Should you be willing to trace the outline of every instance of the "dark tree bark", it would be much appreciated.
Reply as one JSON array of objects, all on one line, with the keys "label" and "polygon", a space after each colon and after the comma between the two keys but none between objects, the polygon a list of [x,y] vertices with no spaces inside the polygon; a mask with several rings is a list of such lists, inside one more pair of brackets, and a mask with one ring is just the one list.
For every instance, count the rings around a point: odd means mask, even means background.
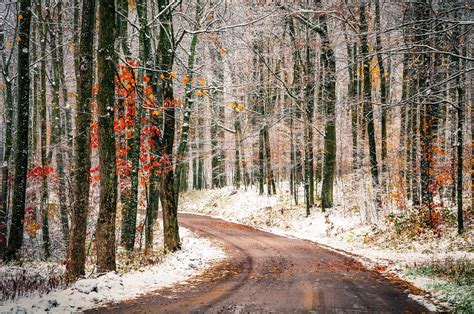
[{"label": "dark tree bark", "polygon": [[117,203],[117,187],[116,154],[114,126],[114,109],[115,105],[114,96],[114,84],[115,66],[113,62],[115,53],[114,49],[116,30],[114,21],[115,15],[115,5],[114,0],[99,0],[98,59],[98,78],[99,88],[97,99],[99,112],[98,129],[99,153],[100,191],[100,199],[96,233],[97,267],[98,272],[114,271],[116,267],[115,260],[115,222]]},{"label": "dark tree bark", "polygon": [[357,170],[359,166],[358,153],[358,113],[357,90],[357,46],[355,42],[351,44],[346,35],[346,46],[348,57],[348,72],[349,76],[348,89],[348,100],[350,105],[351,113],[352,154],[352,167],[353,171]]},{"label": "dark tree bark", "polygon": [[263,128],[264,148],[265,159],[265,163],[267,182],[267,194],[269,195],[276,194],[276,188],[273,170],[272,168],[271,157],[271,150],[270,146],[269,129],[266,123]]},{"label": "dark tree bark", "polygon": [[172,11],[169,5],[169,0],[158,0],[159,9],[162,13],[160,23],[159,51],[158,51],[160,63],[159,68],[162,72],[165,78],[160,81],[160,92],[163,96],[164,117],[163,130],[163,140],[158,150],[159,155],[164,159],[163,170],[159,183],[163,217],[164,241],[164,245],[165,251],[172,252],[180,249],[180,243],[177,213],[177,205],[174,195],[173,149],[175,130],[175,112],[173,90],[173,81],[166,78],[170,76],[173,68],[174,54],[174,43],[173,30]]},{"label": "dark tree bark", "polygon": [[5,253],[5,258],[7,261],[17,258],[23,242],[23,234],[26,192],[27,175],[28,165],[28,145],[29,101],[30,87],[29,64],[29,46],[31,15],[31,0],[19,0],[19,8],[18,15],[23,17],[19,22],[18,35],[18,54],[17,58],[18,66],[18,75],[17,82],[18,98],[16,143],[15,166],[15,176],[13,188],[13,195],[14,201],[12,205],[12,217],[7,249]]},{"label": "dark tree bark", "polygon": [[[456,110],[457,126],[456,131],[457,135],[456,152],[457,161],[456,178],[456,198],[457,212],[458,234],[462,234],[464,231],[463,195],[463,131],[465,116],[465,107],[466,97],[465,85],[466,81],[465,74],[465,62],[459,57],[454,57],[453,60],[456,64],[457,70],[461,73],[457,77],[455,82],[456,86],[457,99]],[[467,47],[466,40],[463,29],[458,25],[453,33],[456,45],[453,52],[457,55],[467,55]],[[455,11],[455,18],[459,20],[459,13]]]},{"label": "dark tree bark", "polygon": [[[315,54],[313,48],[308,45],[310,45],[309,41],[310,37],[306,39],[308,42],[305,51],[306,56],[305,73],[305,100],[306,104],[305,109],[305,120],[306,124],[305,131],[305,137],[306,141],[305,146],[305,185],[307,197],[306,214],[308,217],[310,214],[310,209],[314,204],[314,163],[313,142],[314,138],[313,123],[314,113],[315,81],[315,73],[314,64]],[[311,32],[306,36],[310,36]]]},{"label": "dark tree bark", "polygon": [[[50,14],[48,4],[38,6],[38,18],[40,25],[39,31],[40,45],[40,73],[41,105],[40,109],[41,131],[41,166],[44,171],[49,165],[51,159],[48,150],[48,138],[47,125],[48,121],[47,112],[47,98],[46,75],[46,44],[48,40],[47,35],[47,24]],[[44,254],[45,260],[50,257],[49,221],[48,211],[49,213],[48,202],[49,196],[47,175],[43,174],[41,180],[42,184],[41,197],[41,215],[42,235]],[[46,6],[46,16],[43,18],[43,6]]]},{"label": "dark tree bark", "polygon": [[66,277],[68,282],[73,281],[85,274],[85,261],[86,255],[85,248],[87,221],[87,217],[89,206],[89,186],[91,161],[90,136],[91,115],[90,106],[92,102],[93,68],[93,47],[95,27],[95,0],[85,1],[82,6],[82,17],[80,39],[79,55],[77,68],[78,72],[77,101],[76,126],[76,138],[74,142],[75,158],[75,168],[73,189],[74,199],[71,218],[71,225],[68,249],[66,269]]},{"label": "dark tree bark", "polygon": [[[81,72],[79,67],[80,65],[80,44],[81,34],[80,30],[82,30],[81,19],[81,10],[79,0],[73,0],[73,23],[74,29],[73,38],[74,48],[73,52],[74,58],[74,66],[76,82],[77,90],[79,90],[80,84],[80,76]],[[82,11],[85,10],[83,6]]]},{"label": "dark tree bark", "polygon": [[380,32],[381,34],[380,13],[380,7],[379,0],[375,0],[375,27],[378,31],[376,33],[376,51],[377,61],[379,69],[380,86],[381,104],[381,153],[382,173],[386,173],[387,171],[387,121],[389,93],[389,75],[387,75],[383,60],[383,54],[380,52],[383,50]]},{"label": "dark tree bark", "polygon": [[370,69],[370,62],[368,44],[367,36],[368,28],[366,17],[366,13],[367,5],[366,0],[362,0],[360,6],[360,16],[361,50],[363,61],[363,72],[364,80],[363,88],[364,92],[363,96],[363,107],[364,117],[366,121],[369,146],[370,164],[373,185],[374,189],[377,189],[379,185],[377,155],[376,148],[375,133],[374,118],[372,102],[372,89]]},{"label": "dark tree bark", "polygon": [[258,177],[259,195],[263,195],[264,193],[265,176],[264,159],[264,136],[263,127],[259,132],[258,153]]},{"label": "dark tree bark", "polygon": [[158,177],[155,171],[150,175],[150,181],[148,189],[147,202],[146,212],[145,233],[145,252],[150,251],[153,247],[153,225],[157,218],[158,209],[160,200],[159,196]]},{"label": "dark tree bark", "polygon": [[326,17],[327,16],[323,15],[319,17],[321,28],[320,34],[322,42],[321,63],[324,73],[323,82],[321,86],[321,99],[325,114],[325,127],[324,150],[323,180],[322,182],[321,201],[322,211],[333,206],[333,190],[336,162],[336,127],[335,123],[336,117],[335,107],[336,97],[336,83],[335,79],[336,69],[336,64],[334,52],[330,45]]},{"label": "dark tree bark", "polygon": [[[233,182],[235,187],[239,190],[241,183],[242,179],[241,168],[241,155],[242,147],[241,124],[239,114],[237,113],[235,117],[234,123],[235,135],[234,142],[235,140],[235,160],[234,169],[235,169]],[[245,181],[244,184],[245,186]]]},{"label": "dark tree bark", "polygon": [[[13,134],[12,130],[14,109],[13,80],[10,76],[10,69],[9,69],[13,53],[13,47],[8,56],[5,51],[2,55],[2,66],[1,70],[5,85],[5,111],[4,120],[5,126],[4,143],[2,161],[2,178],[0,196],[0,257],[2,257],[5,252],[7,244],[7,219],[9,207],[9,193],[10,189],[9,176],[11,175],[10,170],[10,161],[12,153],[13,141]],[[0,46],[4,46],[3,36],[0,41]]]}]

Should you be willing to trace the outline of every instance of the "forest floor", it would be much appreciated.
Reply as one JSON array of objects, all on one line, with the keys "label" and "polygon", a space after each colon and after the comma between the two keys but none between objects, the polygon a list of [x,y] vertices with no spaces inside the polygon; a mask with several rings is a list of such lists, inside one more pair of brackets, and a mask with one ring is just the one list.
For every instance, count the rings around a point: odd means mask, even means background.
[{"label": "forest floor", "polygon": [[180,211],[201,214],[247,225],[276,234],[313,241],[325,247],[355,258],[369,268],[377,271],[387,277],[400,278],[411,283],[416,287],[424,291],[424,296],[416,295],[411,296],[430,308],[447,309],[470,312],[474,307],[474,254],[472,228],[462,236],[458,236],[454,225],[440,225],[435,232],[427,230],[419,230],[413,234],[413,226],[408,225],[395,228],[393,219],[382,217],[377,224],[370,224],[364,221],[359,211],[340,205],[323,214],[319,208],[313,208],[310,216],[306,217],[304,205],[295,206],[288,191],[280,191],[274,196],[258,195],[257,191],[250,189],[246,191],[242,189],[225,188],[213,190],[191,191],[183,194],[180,201]]},{"label": "forest floor", "polygon": [[[219,245],[197,235],[185,228],[181,228],[182,250],[165,256],[162,251],[158,251],[146,257],[138,252],[136,256],[126,257],[124,252],[118,252],[118,272],[112,272],[97,276],[89,264],[87,270],[89,274],[86,279],[80,279],[69,287],[65,287],[62,279],[65,269],[64,265],[52,262],[28,262],[18,265],[4,265],[0,267],[0,284],[1,290],[0,313],[32,313],[48,311],[54,313],[61,313],[80,312],[89,309],[134,298],[142,294],[157,290],[189,279],[203,272],[212,265],[222,260],[226,255]],[[162,233],[157,230],[155,240],[155,247],[162,247]]]}]

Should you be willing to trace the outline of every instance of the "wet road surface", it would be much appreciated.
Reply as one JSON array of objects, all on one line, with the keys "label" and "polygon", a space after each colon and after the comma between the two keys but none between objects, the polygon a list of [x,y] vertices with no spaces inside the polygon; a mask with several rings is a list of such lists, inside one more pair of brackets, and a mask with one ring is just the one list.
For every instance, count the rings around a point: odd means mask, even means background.
[{"label": "wet road surface", "polygon": [[313,312],[318,313],[420,313],[428,311],[405,294],[407,288],[402,282],[393,283],[376,272],[367,269],[353,259],[325,249],[312,242],[288,238],[264,232],[245,226],[203,216],[179,214],[180,225],[208,238],[217,240],[222,244],[229,255],[229,259],[212,267],[202,275],[195,278],[188,283],[157,291],[129,301],[94,310],[89,312],[138,313],[275,313]]}]

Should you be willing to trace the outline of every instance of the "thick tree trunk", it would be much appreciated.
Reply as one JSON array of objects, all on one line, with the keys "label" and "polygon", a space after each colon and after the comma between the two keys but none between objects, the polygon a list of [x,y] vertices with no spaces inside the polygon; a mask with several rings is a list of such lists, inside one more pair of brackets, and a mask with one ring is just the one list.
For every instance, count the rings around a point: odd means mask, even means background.
[{"label": "thick tree trunk", "polygon": [[93,47],[95,27],[95,0],[85,1],[82,6],[82,17],[80,37],[80,45],[78,53],[77,76],[78,85],[77,92],[76,134],[74,144],[75,169],[73,187],[74,201],[72,209],[71,224],[66,267],[66,276],[68,282],[73,281],[85,274],[85,261],[86,255],[85,248],[87,221],[87,216],[89,208],[89,201],[91,157],[90,140],[91,111],[90,106],[92,102],[93,68]]},{"label": "thick tree trunk", "polygon": [[23,242],[23,234],[26,192],[27,175],[28,165],[28,146],[29,100],[30,88],[29,65],[29,47],[31,16],[31,0],[19,0],[19,8],[18,15],[23,17],[19,22],[18,35],[18,55],[17,59],[18,65],[17,91],[18,90],[16,141],[15,170],[15,177],[13,187],[13,195],[14,201],[12,205],[12,218],[5,258],[7,261],[18,258],[19,251]]},{"label": "thick tree trunk", "polygon": [[99,154],[100,189],[100,199],[96,233],[97,267],[98,272],[103,272],[114,271],[116,267],[115,260],[115,222],[117,202],[117,187],[116,154],[114,126],[114,109],[115,105],[114,96],[114,84],[115,66],[113,62],[115,53],[114,48],[116,32],[114,21],[115,15],[115,7],[114,0],[99,0],[98,61],[98,78],[99,88],[97,99],[99,114],[98,128]]},{"label": "thick tree trunk", "polygon": [[[161,79],[160,86],[160,93],[163,95],[164,105],[163,139],[158,152],[162,157],[164,162],[162,165],[163,171],[160,177],[160,195],[162,207],[164,236],[164,245],[165,251],[173,252],[180,249],[179,226],[178,228],[177,209],[178,204],[175,201],[174,190],[173,151],[174,136],[175,134],[175,112],[172,79]],[[160,12],[163,12],[161,18],[159,44],[159,57],[160,63],[159,67],[165,77],[169,77],[173,67],[174,51],[172,12],[169,7],[169,0],[158,0]]]},{"label": "thick tree trunk", "polygon": [[326,15],[320,16],[320,22],[323,28],[323,33],[319,34],[322,38],[322,42],[321,65],[324,70],[324,80],[321,86],[321,98],[325,113],[325,127],[324,150],[323,180],[322,182],[321,201],[322,211],[333,206],[333,191],[336,162],[336,114],[335,110],[336,94],[336,83],[335,79],[336,69],[336,64],[334,52],[331,48],[327,31]]}]

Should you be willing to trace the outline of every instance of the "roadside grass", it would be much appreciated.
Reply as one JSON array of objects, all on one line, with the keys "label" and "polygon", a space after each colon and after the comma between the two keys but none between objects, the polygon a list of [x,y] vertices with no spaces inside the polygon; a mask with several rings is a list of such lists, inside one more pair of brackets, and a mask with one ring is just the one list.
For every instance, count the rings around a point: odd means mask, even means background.
[{"label": "roadside grass", "polygon": [[454,259],[447,259],[427,262],[408,269],[405,274],[408,277],[414,278],[423,277],[435,277],[444,281],[428,284],[429,288],[440,300],[448,303],[453,306],[453,311],[457,313],[474,313],[474,263],[466,259],[452,260]]}]

